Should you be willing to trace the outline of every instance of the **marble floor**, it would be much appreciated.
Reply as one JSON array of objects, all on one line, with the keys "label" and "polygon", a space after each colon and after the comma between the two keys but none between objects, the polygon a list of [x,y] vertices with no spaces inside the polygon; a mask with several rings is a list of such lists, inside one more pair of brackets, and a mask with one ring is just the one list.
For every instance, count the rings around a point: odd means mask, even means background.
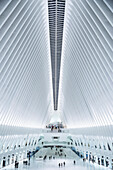
[{"label": "marble floor", "polygon": [[[84,162],[80,159],[76,159],[78,160],[74,159],[76,160],[76,164],[74,165],[73,161],[74,161],[73,159],[65,158],[66,159],[62,158],[58,158],[49,160],[50,159],[44,160],[46,161],[40,160],[40,161],[35,158],[31,158],[30,163],[30,165],[23,165],[22,161],[21,163],[20,161],[18,170],[55,170],[59,169],[66,170],[106,170],[110,168],[103,167],[96,164],[90,163],[88,161],[83,163]],[[14,170],[14,169],[16,170],[16,168],[14,168],[14,165],[9,165],[9,166],[2,169],[9,170]],[[65,168],[64,166],[60,167],[58,165],[59,163],[63,163],[65,160]]]}]

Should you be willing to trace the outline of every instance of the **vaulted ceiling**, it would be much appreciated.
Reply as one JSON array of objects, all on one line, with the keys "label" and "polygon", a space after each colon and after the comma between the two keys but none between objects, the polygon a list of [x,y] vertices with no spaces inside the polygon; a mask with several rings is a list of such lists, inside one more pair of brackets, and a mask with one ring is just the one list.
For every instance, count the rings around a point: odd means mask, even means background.
[{"label": "vaulted ceiling", "polygon": [[62,120],[66,123],[68,127],[82,127],[106,125],[113,125],[113,44],[113,0],[37,0],[1,0],[0,3],[0,124],[7,125],[33,127],[43,127],[50,119],[53,113],[56,114],[60,114]]}]

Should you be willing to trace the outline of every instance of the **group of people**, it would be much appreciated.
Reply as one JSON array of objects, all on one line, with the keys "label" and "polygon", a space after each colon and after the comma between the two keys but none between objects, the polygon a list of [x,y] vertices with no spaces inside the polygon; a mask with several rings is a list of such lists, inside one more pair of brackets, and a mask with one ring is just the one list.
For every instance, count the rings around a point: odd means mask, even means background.
[{"label": "group of people", "polygon": [[46,124],[46,128],[52,128],[53,125],[55,129],[56,128],[64,128],[64,126],[62,122],[53,122],[55,123],[51,123],[47,125]]},{"label": "group of people", "polygon": [[[58,166],[60,167],[64,166],[64,168],[66,163],[64,161],[63,163],[59,163]],[[74,160],[73,162],[75,166],[76,162],[76,161]]]},{"label": "group of people", "polygon": [[65,166],[65,162],[57,164],[59,165],[59,167]]},{"label": "group of people", "polygon": [[52,126],[51,127],[51,132],[54,130],[58,130],[56,131],[61,132],[61,130],[59,126],[58,127]]}]

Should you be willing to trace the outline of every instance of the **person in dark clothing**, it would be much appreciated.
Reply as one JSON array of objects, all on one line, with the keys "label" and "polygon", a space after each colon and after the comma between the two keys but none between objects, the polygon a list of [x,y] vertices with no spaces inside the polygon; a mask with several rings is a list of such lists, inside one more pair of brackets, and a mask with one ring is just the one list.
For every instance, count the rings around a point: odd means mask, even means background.
[{"label": "person in dark clothing", "polygon": [[65,162],[63,162],[63,163],[65,167]]},{"label": "person in dark clothing", "polygon": [[59,166],[60,168],[60,164],[59,162]]},{"label": "person in dark clothing", "polygon": [[74,159],[74,166],[76,162],[75,161]]}]

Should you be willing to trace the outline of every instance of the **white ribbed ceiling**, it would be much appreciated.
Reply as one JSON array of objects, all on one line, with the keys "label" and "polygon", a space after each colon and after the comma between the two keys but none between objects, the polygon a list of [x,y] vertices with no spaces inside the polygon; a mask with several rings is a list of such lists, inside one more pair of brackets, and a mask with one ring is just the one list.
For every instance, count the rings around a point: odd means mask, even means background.
[{"label": "white ribbed ceiling", "polygon": [[109,0],[67,0],[66,7],[65,27],[64,34],[63,49],[62,64],[60,90],[60,108],[63,113],[63,117],[69,127],[83,127],[92,126],[109,125],[113,124],[113,1]]},{"label": "white ribbed ceiling", "polygon": [[14,125],[19,126],[38,127],[42,127],[42,125],[45,125],[45,120],[49,119],[48,110],[52,105],[52,99],[51,66],[50,60],[49,39],[48,18],[47,3],[43,0],[9,0],[1,0],[0,3],[0,50],[0,124]]}]

